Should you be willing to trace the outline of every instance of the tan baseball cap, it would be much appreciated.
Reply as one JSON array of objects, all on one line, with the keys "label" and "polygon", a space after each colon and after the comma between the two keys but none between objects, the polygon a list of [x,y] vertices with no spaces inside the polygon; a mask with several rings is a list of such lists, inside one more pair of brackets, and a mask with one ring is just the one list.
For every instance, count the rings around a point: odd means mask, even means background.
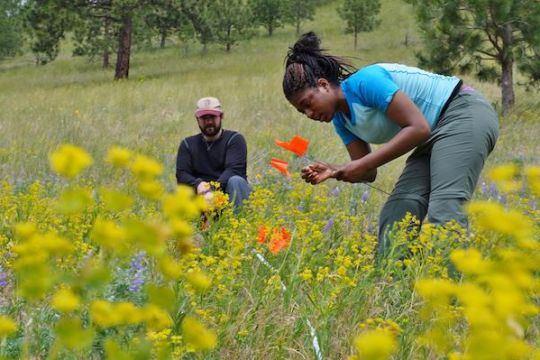
[{"label": "tan baseball cap", "polygon": [[195,113],[195,117],[201,117],[205,115],[219,115],[223,114],[222,107],[220,102],[217,98],[213,97],[205,97],[197,100],[197,109]]}]

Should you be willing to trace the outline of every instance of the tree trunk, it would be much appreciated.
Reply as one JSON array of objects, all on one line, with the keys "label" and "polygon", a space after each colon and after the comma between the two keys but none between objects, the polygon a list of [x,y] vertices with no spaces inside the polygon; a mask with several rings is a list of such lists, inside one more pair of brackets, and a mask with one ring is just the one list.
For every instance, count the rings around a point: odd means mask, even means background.
[{"label": "tree trunk", "polygon": [[102,66],[105,70],[105,68],[109,68],[110,64],[110,49],[109,45],[110,27],[110,20],[107,16],[104,20],[104,29],[105,47],[103,53],[103,61]]},{"label": "tree trunk", "polygon": [[300,33],[300,18],[297,18],[296,21],[296,36],[298,37]]},{"label": "tree trunk", "polygon": [[165,46],[166,39],[167,35],[167,32],[164,30],[162,30],[160,36],[161,34],[160,43],[160,47],[162,50]]},{"label": "tree trunk", "polygon": [[358,49],[357,48],[358,32],[356,28],[354,31],[354,50]]},{"label": "tree trunk", "polygon": [[103,53],[103,60],[102,67],[105,69],[109,67],[110,65],[110,61],[109,57],[110,55],[109,50],[110,49],[106,48]]},{"label": "tree trunk", "polygon": [[502,97],[502,112],[503,116],[507,116],[514,103],[513,76],[513,58],[511,50],[513,43],[512,28],[511,24],[506,24],[504,27],[502,36],[503,40],[503,50],[501,63],[502,73],[501,89]]},{"label": "tree trunk", "polygon": [[117,53],[117,57],[115,75],[115,80],[122,79],[127,79],[129,75],[130,55],[131,43],[132,29],[133,27],[131,14],[129,14],[124,16],[122,22],[122,26],[120,30],[119,39],[119,44]]},{"label": "tree trunk", "polygon": [[232,36],[231,35],[232,31],[232,27],[230,24],[227,28],[226,45],[226,52],[230,52],[231,46],[231,45],[232,39],[231,41]]},{"label": "tree trunk", "polygon": [[273,22],[269,22],[268,25],[268,36],[271,37],[273,33]]}]

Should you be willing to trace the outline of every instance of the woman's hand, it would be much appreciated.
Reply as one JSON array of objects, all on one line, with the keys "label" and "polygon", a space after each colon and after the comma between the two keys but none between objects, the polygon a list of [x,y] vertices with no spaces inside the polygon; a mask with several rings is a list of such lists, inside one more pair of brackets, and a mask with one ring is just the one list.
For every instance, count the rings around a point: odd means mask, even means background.
[{"label": "woman's hand", "polygon": [[314,163],[309,165],[305,167],[301,170],[301,176],[305,181],[314,185],[321,183],[330,178],[332,178],[336,171],[333,167],[328,164],[322,163]]},{"label": "woman's hand", "polygon": [[373,171],[365,167],[361,159],[352,161],[335,171],[334,176],[337,180],[354,183],[358,182],[369,181],[370,178],[374,178],[376,175],[371,174]]}]

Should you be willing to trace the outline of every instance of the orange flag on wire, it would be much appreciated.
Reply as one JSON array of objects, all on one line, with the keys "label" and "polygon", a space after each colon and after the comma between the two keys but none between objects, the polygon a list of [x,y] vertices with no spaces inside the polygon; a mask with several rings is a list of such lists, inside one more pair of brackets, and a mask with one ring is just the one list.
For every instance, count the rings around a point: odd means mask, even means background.
[{"label": "orange flag on wire", "polygon": [[292,138],[290,142],[286,142],[278,140],[275,140],[276,145],[281,147],[296,154],[297,156],[301,157],[305,155],[309,146],[309,140],[308,140],[297,135]]},{"label": "orange flag on wire", "polygon": [[275,168],[283,174],[283,175],[290,176],[290,174],[288,170],[288,162],[279,159],[273,158],[271,160],[271,166]]}]

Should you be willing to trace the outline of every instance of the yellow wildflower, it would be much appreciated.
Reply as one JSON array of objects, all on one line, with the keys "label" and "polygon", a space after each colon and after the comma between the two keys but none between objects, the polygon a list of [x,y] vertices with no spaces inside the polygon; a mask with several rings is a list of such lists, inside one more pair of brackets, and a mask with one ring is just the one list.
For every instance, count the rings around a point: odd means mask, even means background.
[{"label": "yellow wildflower", "polygon": [[502,181],[506,181],[510,180],[514,178],[518,175],[519,171],[518,167],[514,164],[507,164],[505,165],[501,165],[494,168],[488,173],[488,177],[492,180],[497,182]]},{"label": "yellow wildflower", "polygon": [[17,326],[15,322],[6,316],[0,315],[0,338],[8,336],[12,334],[17,330]]},{"label": "yellow wildflower", "polygon": [[159,259],[159,267],[163,275],[168,278],[172,280],[174,280],[178,279],[181,275],[182,271],[182,267],[173,259],[172,258],[167,256],[164,256]]},{"label": "yellow wildflower", "polygon": [[115,167],[119,168],[123,168],[127,166],[129,161],[132,157],[132,153],[127,149],[122,147],[114,146],[109,149],[106,159],[106,161],[110,163]]},{"label": "yellow wildflower", "polygon": [[127,254],[129,251],[129,247],[126,241],[126,231],[121,227],[111,221],[98,218],[95,222],[91,234],[91,239],[104,248],[121,254]]},{"label": "yellow wildflower", "polygon": [[150,199],[154,200],[158,200],[164,192],[164,189],[161,183],[156,180],[146,179],[139,182],[138,187],[139,192],[144,196]]},{"label": "yellow wildflower", "polygon": [[312,269],[306,269],[301,273],[298,275],[305,281],[311,280],[313,278],[313,274],[311,270]]},{"label": "yellow wildflower", "polygon": [[160,331],[165,329],[171,327],[173,323],[171,318],[168,312],[156,305],[151,304],[147,304],[143,309],[143,313],[144,319],[148,329],[155,331]]},{"label": "yellow wildflower", "polygon": [[213,349],[217,344],[217,336],[213,331],[209,330],[201,323],[195,318],[190,316],[186,316],[182,323],[182,332],[185,340],[187,344],[193,347],[196,351],[209,350]]},{"label": "yellow wildflower", "polygon": [[389,359],[392,354],[397,350],[397,341],[391,333],[387,331],[377,329],[372,331],[368,331],[358,336],[354,339],[354,344],[355,348],[358,353],[358,359],[367,360],[384,360]]},{"label": "yellow wildflower", "polygon": [[37,233],[37,228],[35,224],[30,222],[26,222],[24,223],[19,223],[15,225],[15,233],[17,237],[24,240],[25,239],[29,238],[36,233]]},{"label": "yellow wildflower", "polygon": [[96,300],[91,303],[90,308],[90,314],[93,322],[97,325],[104,328],[110,327],[118,325],[121,321],[120,314],[114,310],[113,304],[104,300]]},{"label": "yellow wildflower", "polygon": [[532,191],[536,196],[540,196],[540,166],[529,166],[525,168],[525,172],[529,186]]},{"label": "yellow wildflower", "polygon": [[61,312],[71,312],[77,310],[80,306],[81,300],[80,302],[80,297],[73,293],[71,289],[65,288],[56,292],[51,301],[51,304],[53,308]]},{"label": "yellow wildflower", "polygon": [[144,320],[144,315],[141,309],[137,307],[132,303],[128,302],[121,302],[114,305],[114,312],[118,314],[121,323],[127,325],[133,325],[138,324]]},{"label": "yellow wildflower", "polygon": [[190,285],[194,288],[199,291],[203,291],[207,290],[210,286],[211,282],[210,278],[203,273],[199,271],[193,271],[189,272],[185,275],[186,279]]},{"label": "yellow wildflower", "polygon": [[163,171],[163,167],[160,163],[153,159],[143,155],[137,155],[134,159],[131,165],[131,170],[138,179],[142,181],[147,180],[151,180],[160,175]]},{"label": "yellow wildflower", "polygon": [[73,178],[79,174],[93,163],[92,157],[83,149],[74,145],[68,144],[63,145],[49,156],[50,167],[58,174],[68,178]]},{"label": "yellow wildflower", "polygon": [[119,211],[125,210],[132,206],[134,200],[130,196],[121,192],[110,189],[105,188],[101,188],[99,192],[102,201],[105,209],[118,212]]}]

